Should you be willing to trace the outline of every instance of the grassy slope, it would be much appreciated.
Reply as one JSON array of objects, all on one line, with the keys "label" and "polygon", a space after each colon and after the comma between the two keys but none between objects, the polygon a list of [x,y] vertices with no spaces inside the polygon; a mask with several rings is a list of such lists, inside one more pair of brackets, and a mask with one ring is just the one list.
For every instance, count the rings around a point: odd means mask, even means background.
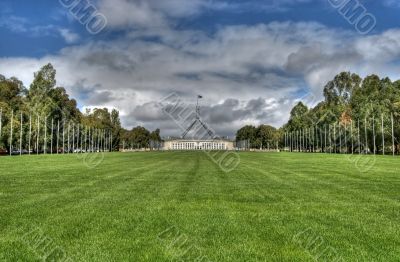
[{"label": "grassy slope", "polygon": [[[81,261],[167,261],[178,258],[188,259],[201,255],[213,261],[313,261],[313,257],[326,248],[333,248],[343,260],[376,261],[396,261],[400,256],[400,159],[390,157],[377,157],[376,163],[368,173],[362,173],[355,167],[361,163],[338,155],[279,154],[241,153],[241,165],[233,173],[225,174],[201,152],[164,153],[107,154],[99,167],[90,170],[78,156],[55,156],[0,158],[0,260],[10,260],[39,261],[42,251],[33,244],[23,240],[26,233],[33,228],[38,228],[74,260]],[[308,247],[293,240],[294,235],[308,229],[324,243],[319,247]],[[179,257],[189,246],[191,251]],[[159,234],[172,226],[165,234]]]}]

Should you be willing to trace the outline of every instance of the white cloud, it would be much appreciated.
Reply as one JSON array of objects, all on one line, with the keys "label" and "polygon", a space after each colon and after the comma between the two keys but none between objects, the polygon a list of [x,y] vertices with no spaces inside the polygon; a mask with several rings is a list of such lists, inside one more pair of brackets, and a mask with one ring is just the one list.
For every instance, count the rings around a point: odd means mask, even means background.
[{"label": "white cloud", "polygon": [[[20,78],[27,84],[31,83],[33,72],[48,62],[54,63],[58,73],[58,84],[66,87],[72,96],[88,107],[99,106],[111,107],[115,106],[121,111],[124,125],[128,127],[143,125],[152,129],[160,127],[165,135],[178,135],[182,132],[173,122],[165,118],[155,106],[160,99],[171,92],[177,92],[189,103],[194,103],[196,95],[200,93],[204,96],[202,116],[220,135],[232,135],[240,125],[266,123],[279,126],[285,122],[292,107],[299,95],[309,89],[311,95],[321,99],[322,89],[326,82],[339,72],[345,70],[357,72],[363,75],[374,73],[398,78],[399,66],[388,66],[394,58],[398,58],[400,47],[398,29],[375,36],[364,37],[344,31],[333,30],[316,23],[275,23],[252,26],[236,26],[222,27],[213,36],[196,31],[177,31],[169,28],[134,31],[116,40],[92,42],[63,49],[58,55],[44,57],[40,59],[26,58],[0,59],[0,72],[8,76],[15,75]],[[141,37],[151,35],[159,37],[160,41],[145,41]],[[124,19],[114,25],[129,23]]]},{"label": "white cloud", "polygon": [[192,16],[198,14],[201,10],[203,8],[207,7],[212,0],[171,0],[167,1],[151,0],[144,1],[142,0],[100,0],[98,4],[99,10],[102,13],[107,17],[109,27],[114,28],[120,28],[124,29],[131,28],[151,28],[164,27],[168,26],[171,18],[176,18]]},{"label": "white cloud", "polygon": [[75,43],[80,39],[79,35],[75,33],[68,29],[62,28],[63,29],[59,29],[59,32],[64,39],[68,44]]}]

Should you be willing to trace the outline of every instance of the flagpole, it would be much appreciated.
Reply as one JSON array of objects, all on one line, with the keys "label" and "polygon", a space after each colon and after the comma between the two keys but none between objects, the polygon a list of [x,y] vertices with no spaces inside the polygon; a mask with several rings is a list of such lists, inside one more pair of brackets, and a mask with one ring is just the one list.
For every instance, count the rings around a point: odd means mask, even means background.
[{"label": "flagpole", "polygon": [[358,118],[358,141],[359,155],[361,154],[361,143],[360,128],[360,121]]},{"label": "flagpole", "polygon": [[349,153],[348,152],[347,144],[348,146],[347,139],[347,122],[345,122],[344,132],[345,134],[345,142],[344,140],[345,146],[344,144],[345,148],[345,154]]},{"label": "flagpole", "polygon": [[354,146],[353,131],[353,118],[351,121],[351,131],[350,129],[351,134],[350,132],[351,137],[352,151],[351,149],[353,155],[354,153]]},{"label": "flagpole", "polygon": [[327,153],[327,128],[325,123],[324,128],[324,153]]},{"label": "flagpole", "polygon": [[67,137],[67,141],[68,155],[70,152],[70,146],[71,148],[70,141],[70,121],[68,122]]},{"label": "flagpole", "polygon": [[81,149],[80,145],[79,147],[80,137],[80,125],[78,124],[77,136],[77,140],[78,154]]},{"label": "flagpole", "polygon": [[20,156],[22,156],[22,137],[23,121],[23,116],[21,111],[20,118]]},{"label": "flagpole", "polygon": [[28,146],[28,154],[31,155],[31,144],[32,128],[32,116],[30,112],[29,119],[29,131]]},{"label": "flagpole", "polygon": [[63,121],[63,125],[62,138],[62,142],[63,154],[65,154],[65,118]]},{"label": "flagpole", "polygon": [[39,146],[40,130],[40,117],[38,114],[37,123],[37,132],[38,130],[37,135],[36,148],[37,152],[36,152],[38,156],[39,152]]},{"label": "flagpole", "polygon": [[373,138],[374,152],[374,156],[376,153],[376,143],[375,128],[375,116],[373,116]]},{"label": "flagpole", "polygon": [[51,127],[51,154],[53,154],[53,148],[54,132],[54,118],[52,118]]},{"label": "flagpole", "polygon": [[391,119],[392,135],[392,146],[393,156],[395,156],[395,144],[394,129],[394,124],[393,113],[391,113]]},{"label": "flagpole", "polygon": [[59,146],[60,130],[60,121],[58,118],[57,123],[57,135],[56,150],[56,154],[59,154]]},{"label": "flagpole", "polygon": [[381,122],[382,126],[381,124],[382,130],[382,146],[383,146],[382,150],[382,154],[385,155],[385,144],[384,129],[384,118],[382,113],[381,117],[382,121]]},{"label": "flagpole", "polygon": [[45,132],[44,139],[44,154],[47,154],[47,115],[45,118],[44,128]]},{"label": "flagpole", "polygon": [[13,119],[14,111],[12,110],[11,118],[10,123],[10,157],[12,154],[12,146],[13,130]]},{"label": "flagpole", "polygon": [[369,150],[368,142],[368,138],[367,135],[368,137],[367,130],[367,118],[365,118],[364,127],[365,125],[365,140],[366,154]]},{"label": "flagpole", "polygon": [[334,141],[334,152],[336,155],[337,151],[337,147],[336,140],[337,142],[336,135],[336,123],[334,123],[334,128],[333,133],[334,131],[333,135],[334,139],[333,143]]},{"label": "flagpole", "polygon": [[3,110],[4,109],[0,108],[0,141],[1,143],[2,129],[2,114]]}]

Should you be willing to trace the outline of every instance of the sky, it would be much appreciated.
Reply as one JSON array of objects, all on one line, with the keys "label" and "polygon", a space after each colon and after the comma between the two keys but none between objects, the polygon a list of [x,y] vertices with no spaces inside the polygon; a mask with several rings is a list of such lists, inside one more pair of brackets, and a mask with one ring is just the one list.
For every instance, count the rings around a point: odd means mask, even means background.
[{"label": "sky", "polygon": [[95,34],[89,31],[87,23],[82,23],[65,4],[74,0],[4,0],[0,1],[0,74],[9,77],[16,76],[29,88],[34,73],[47,63],[52,63],[57,71],[57,86],[65,87],[72,98],[76,99],[81,109],[100,107],[115,108],[120,111],[123,126],[129,129],[140,125],[152,130],[160,128],[163,136],[180,136],[182,129],[163,112],[159,101],[175,92],[191,109],[196,102],[197,95],[202,95],[201,106],[201,117],[219,136],[234,136],[237,129],[247,124],[255,125],[269,124],[279,128],[287,121],[292,108],[300,99],[311,107],[323,99],[323,89],[326,83],[341,71],[350,71],[363,76],[375,74],[395,80],[400,79],[400,0],[377,0],[354,1],[376,20],[376,25],[366,32],[362,32],[339,12],[340,8],[331,4],[347,0],[154,0],[75,0],[80,5],[92,4],[96,13],[105,18],[106,24],[103,30]]}]

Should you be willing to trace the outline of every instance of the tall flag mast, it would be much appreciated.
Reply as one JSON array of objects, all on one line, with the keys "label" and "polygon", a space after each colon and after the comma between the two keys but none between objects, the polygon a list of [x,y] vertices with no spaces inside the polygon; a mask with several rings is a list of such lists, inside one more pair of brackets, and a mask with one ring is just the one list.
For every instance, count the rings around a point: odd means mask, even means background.
[{"label": "tall flag mast", "polygon": [[194,121],[186,130],[182,135],[182,139],[186,139],[185,138],[190,131],[191,130],[192,130],[194,126],[198,123],[205,129],[210,137],[213,138],[214,134],[206,124],[201,120],[200,115],[200,111],[199,100],[203,98],[203,96],[199,95],[197,96],[196,113],[196,118]]}]

